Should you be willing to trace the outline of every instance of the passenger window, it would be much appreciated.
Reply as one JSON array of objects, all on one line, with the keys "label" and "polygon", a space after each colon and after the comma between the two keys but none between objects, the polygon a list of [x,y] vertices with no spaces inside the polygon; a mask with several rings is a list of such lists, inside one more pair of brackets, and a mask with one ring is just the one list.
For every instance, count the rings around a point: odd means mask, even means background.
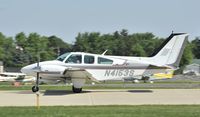
[{"label": "passenger window", "polygon": [[94,62],[94,56],[85,55],[84,58],[84,63],[89,64],[93,64]]},{"label": "passenger window", "polygon": [[78,64],[82,63],[82,55],[78,55],[74,54],[70,56],[65,62],[66,63],[73,63]]},{"label": "passenger window", "polygon": [[112,64],[114,62],[112,60],[100,57],[98,57],[98,64]]}]

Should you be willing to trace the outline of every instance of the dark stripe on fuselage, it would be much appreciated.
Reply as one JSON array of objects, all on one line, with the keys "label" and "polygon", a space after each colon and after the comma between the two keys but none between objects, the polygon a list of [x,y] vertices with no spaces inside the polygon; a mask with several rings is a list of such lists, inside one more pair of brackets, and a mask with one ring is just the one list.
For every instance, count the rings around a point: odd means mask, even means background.
[{"label": "dark stripe on fuselage", "polygon": [[83,65],[85,66],[64,66],[67,67],[75,68],[86,69],[170,69],[167,67],[161,67],[149,65],[151,66],[148,65],[146,66],[87,66]]}]

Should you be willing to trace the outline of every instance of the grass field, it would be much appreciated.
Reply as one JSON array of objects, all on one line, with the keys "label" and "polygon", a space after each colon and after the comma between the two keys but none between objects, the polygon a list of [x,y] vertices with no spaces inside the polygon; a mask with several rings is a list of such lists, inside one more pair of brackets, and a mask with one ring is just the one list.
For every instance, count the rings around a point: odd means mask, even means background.
[{"label": "grass field", "polygon": [[[70,90],[73,88],[70,86],[61,86],[57,85],[59,86],[53,85],[40,85],[40,90]],[[0,85],[0,91],[3,90],[31,90],[32,86],[33,85],[26,85],[18,87],[7,85]],[[84,86],[83,89],[135,89],[132,87],[116,87],[102,86],[104,87],[100,86]],[[144,89],[146,88],[140,87],[138,88],[140,89]],[[137,87],[136,89],[138,89]]]},{"label": "grass field", "polygon": [[46,107],[42,107],[38,110],[34,107],[0,107],[0,116],[3,117],[73,117],[123,117],[199,117],[200,115],[200,105],[182,105],[176,106],[178,105],[170,106],[158,105],[152,106],[149,105],[145,106],[58,106]]},{"label": "grass field", "polygon": [[[179,81],[179,80],[177,81],[156,81],[156,82],[152,84],[148,83],[144,83],[142,82],[138,84],[138,83],[135,84],[131,82],[127,82],[113,81],[109,81],[100,83],[96,83],[96,85],[89,85],[92,83],[88,83],[82,88],[85,89],[151,89],[186,89],[191,88],[193,89],[200,88],[200,81],[191,81],[183,80]],[[13,86],[11,82],[0,82],[0,90],[31,90],[31,89],[33,85],[34,84],[30,85],[22,85],[18,87],[14,86]],[[69,85],[62,84],[54,85],[50,85],[42,84],[44,85],[40,85],[40,89],[43,90],[71,90],[71,86]]]},{"label": "grass field", "polygon": [[[169,87],[139,87],[141,86],[137,87],[139,86],[135,87],[125,87],[119,86],[121,87],[115,86],[117,87],[113,86],[115,87],[105,86],[85,86],[84,85],[83,90],[92,89],[199,89],[199,87],[195,88],[175,88],[171,87],[173,88]],[[72,87],[70,86],[62,86],[46,85],[41,85],[40,88],[40,90],[72,90]],[[32,86],[33,85],[27,85],[18,87],[12,86],[1,86],[0,84],[0,91],[7,90],[31,90]]]}]

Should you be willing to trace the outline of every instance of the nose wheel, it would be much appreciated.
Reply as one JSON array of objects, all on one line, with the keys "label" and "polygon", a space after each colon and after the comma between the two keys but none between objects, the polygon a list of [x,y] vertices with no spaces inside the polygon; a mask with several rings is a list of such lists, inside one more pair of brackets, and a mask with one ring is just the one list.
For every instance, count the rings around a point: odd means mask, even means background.
[{"label": "nose wheel", "polygon": [[35,86],[32,87],[32,92],[38,92],[39,90],[39,72],[37,72],[37,77]]},{"label": "nose wheel", "polygon": [[32,92],[38,92],[39,91],[39,87],[37,86],[33,86],[32,88]]}]

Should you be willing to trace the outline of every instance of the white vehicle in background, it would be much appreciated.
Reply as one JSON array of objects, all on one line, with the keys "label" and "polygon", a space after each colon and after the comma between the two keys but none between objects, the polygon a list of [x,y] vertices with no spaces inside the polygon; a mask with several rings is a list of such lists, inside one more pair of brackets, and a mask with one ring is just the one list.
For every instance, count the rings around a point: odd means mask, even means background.
[{"label": "white vehicle in background", "polygon": [[7,72],[2,72],[4,73],[0,73],[0,81],[5,82],[33,82],[37,79],[35,77],[31,76],[27,76],[26,74],[22,73]]},{"label": "white vehicle in background", "polygon": [[71,80],[73,84],[72,88],[73,92],[78,93],[82,91],[82,87],[87,79],[94,81],[117,80],[121,80],[130,78],[134,79],[143,80],[154,79],[160,77],[164,77],[168,78],[173,76],[173,73],[168,71],[172,71],[178,69],[179,63],[181,59],[187,40],[189,34],[183,33],[173,33],[168,37],[154,53],[151,57],[143,57],[121,56],[115,56],[105,55],[105,52],[101,55],[81,52],[70,52],[59,56],[56,60],[40,62],[26,66],[21,69],[21,72],[30,75],[37,77],[36,85],[32,87],[32,91],[35,92],[39,91],[39,79],[43,79],[55,81],[58,80]]}]

